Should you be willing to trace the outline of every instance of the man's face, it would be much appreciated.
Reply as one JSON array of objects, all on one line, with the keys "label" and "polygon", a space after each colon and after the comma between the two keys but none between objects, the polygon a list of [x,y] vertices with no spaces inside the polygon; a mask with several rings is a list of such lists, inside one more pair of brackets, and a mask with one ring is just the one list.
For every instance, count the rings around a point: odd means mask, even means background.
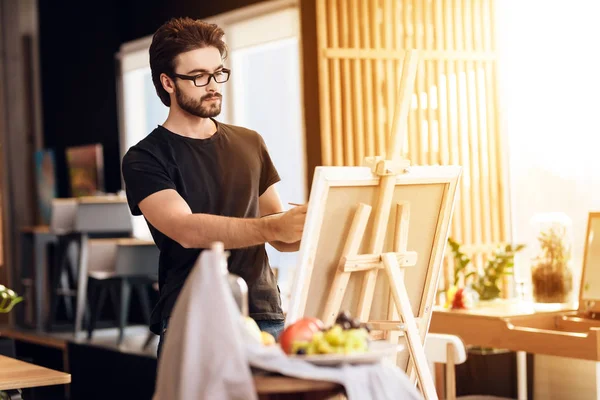
[{"label": "man's face", "polygon": [[191,76],[201,75],[195,80],[202,85],[206,79],[210,79],[209,83],[205,86],[197,87],[192,80],[175,79],[175,98],[179,107],[185,111],[200,118],[209,118],[218,116],[221,111],[221,106],[222,96],[220,92],[220,85],[209,75],[217,73],[223,69],[222,60],[219,50],[214,47],[207,47],[194,50],[181,54],[177,57],[175,70],[176,74]]}]

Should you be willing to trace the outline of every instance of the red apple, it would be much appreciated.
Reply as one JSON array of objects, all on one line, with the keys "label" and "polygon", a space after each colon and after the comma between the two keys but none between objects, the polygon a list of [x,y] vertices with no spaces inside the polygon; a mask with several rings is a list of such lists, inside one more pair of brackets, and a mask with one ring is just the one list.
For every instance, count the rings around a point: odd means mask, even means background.
[{"label": "red apple", "polygon": [[289,325],[281,334],[279,338],[279,342],[281,347],[285,353],[290,354],[292,350],[293,343],[296,341],[310,341],[314,333],[321,331],[324,327],[322,321],[316,318],[308,318],[303,318]]},{"label": "red apple", "polygon": [[461,289],[458,289],[454,297],[452,304],[452,309],[464,309],[466,308],[466,304],[465,293],[464,288],[459,288]]}]

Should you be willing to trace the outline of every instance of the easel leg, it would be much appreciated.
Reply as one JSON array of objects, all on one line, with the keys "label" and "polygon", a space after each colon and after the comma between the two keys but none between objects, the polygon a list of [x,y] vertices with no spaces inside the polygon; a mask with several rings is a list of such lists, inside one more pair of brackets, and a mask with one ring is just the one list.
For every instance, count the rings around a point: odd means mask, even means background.
[{"label": "easel leg", "polygon": [[[379,254],[382,252],[390,211],[396,180],[396,176],[391,175],[381,177],[379,185],[379,190],[373,223],[373,232],[369,246],[369,253]],[[369,319],[378,273],[378,269],[373,269],[366,272],[364,277],[358,304],[358,319],[365,322]]]},{"label": "easel leg", "polygon": [[326,326],[331,326],[335,321],[340,309],[349,280],[351,272],[347,272],[343,271],[343,264],[347,256],[357,254],[367,225],[371,210],[371,206],[361,203],[358,207],[353,218],[349,233],[343,251],[342,256],[331,287],[325,307],[323,321]]},{"label": "easel leg", "polygon": [[[410,203],[406,202],[401,202],[396,204],[396,214],[393,246],[394,252],[405,252],[407,249],[409,221],[410,217]],[[393,321],[398,321],[400,317],[392,295],[390,295],[388,307],[388,320]],[[400,331],[388,331],[385,336],[390,343],[398,343],[401,335]],[[407,371],[412,371],[412,365],[410,365]],[[396,361],[396,365],[400,357],[398,354]],[[414,383],[414,379],[411,375],[411,379]],[[404,273],[401,269],[400,273]]]},{"label": "easel leg", "polygon": [[405,335],[410,355],[415,367],[418,382],[421,390],[426,400],[437,399],[437,395],[434,382],[426,359],[424,349],[411,307],[409,298],[406,289],[403,275],[400,270],[397,259],[394,254],[383,254],[382,257],[385,269],[389,278],[390,286],[395,302],[397,308],[406,327]]}]

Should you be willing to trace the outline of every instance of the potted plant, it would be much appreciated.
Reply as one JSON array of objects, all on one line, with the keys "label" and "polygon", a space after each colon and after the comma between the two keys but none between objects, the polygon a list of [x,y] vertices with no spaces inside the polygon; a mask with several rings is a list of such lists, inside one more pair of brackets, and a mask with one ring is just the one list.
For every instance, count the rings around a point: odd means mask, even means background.
[{"label": "potted plant", "polygon": [[[468,282],[470,277],[475,277],[468,286],[476,293],[480,301],[493,300],[500,297],[501,291],[500,285],[504,276],[513,274],[514,260],[515,254],[523,249],[525,245],[519,244],[515,246],[510,244],[499,246],[493,254],[487,261],[481,273],[472,265],[471,260],[466,254],[461,251],[461,245],[450,237],[448,241],[454,260],[454,291],[456,295],[462,289],[458,289],[459,284],[462,276],[464,286]],[[452,301],[454,307],[457,301]],[[464,292],[464,287],[461,292]]]},{"label": "potted plant", "polygon": [[11,311],[15,305],[22,301],[24,299],[17,295],[14,291],[10,289],[5,287],[4,285],[0,285],[0,313],[7,313]]},{"label": "potted plant", "polygon": [[[0,313],[8,313],[13,309],[16,304],[20,303],[23,299],[22,297],[17,295],[14,291],[10,289],[5,287],[4,285],[0,285]],[[11,396],[7,392],[0,390],[0,400],[10,400]]]}]

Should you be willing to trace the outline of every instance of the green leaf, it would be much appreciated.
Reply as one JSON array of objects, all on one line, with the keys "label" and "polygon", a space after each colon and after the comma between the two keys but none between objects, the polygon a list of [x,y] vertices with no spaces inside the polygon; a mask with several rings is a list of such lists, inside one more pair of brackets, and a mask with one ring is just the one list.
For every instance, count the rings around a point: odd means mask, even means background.
[{"label": "green leaf", "polygon": [[16,304],[17,304],[24,300],[23,299],[22,297],[15,297],[17,298],[12,298],[8,305],[6,306],[5,307],[3,303],[1,307],[0,308],[0,313],[7,313],[11,311]]},{"label": "green leaf", "polygon": [[468,273],[466,273],[464,278],[466,279],[476,274],[476,271],[472,271]]},{"label": "green leaf", "polygon": [[23,298],[19,296],[12,290],[7,288],[3,285],[0,285],[0,297],[2,300],[0,303],[0,313],[7,313],[12,310],[15,305],[23,301]]}]

